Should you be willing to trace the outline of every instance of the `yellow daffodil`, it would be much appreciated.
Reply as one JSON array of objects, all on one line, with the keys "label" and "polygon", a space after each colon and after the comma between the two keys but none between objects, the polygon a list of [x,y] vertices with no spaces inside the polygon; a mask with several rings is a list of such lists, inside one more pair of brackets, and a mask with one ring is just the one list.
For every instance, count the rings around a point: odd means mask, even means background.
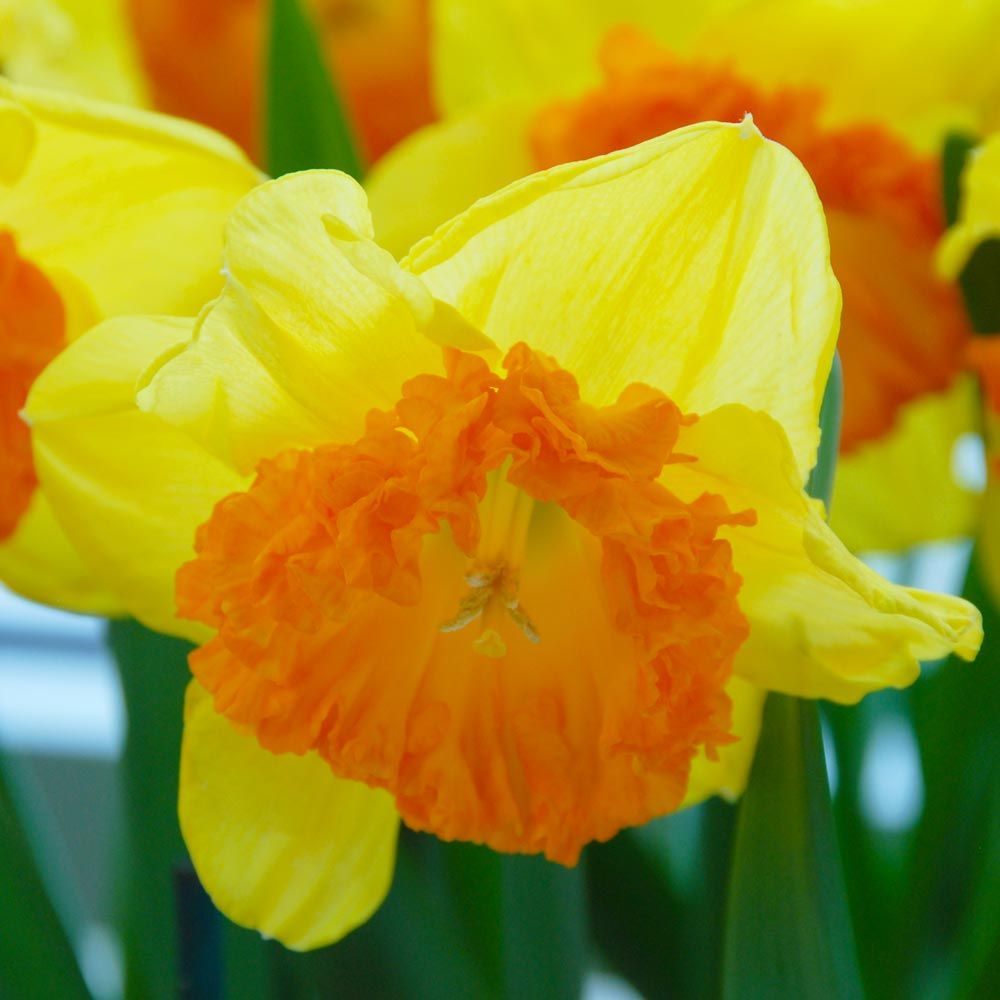
[{"label": "yellow daffodil", "polygon": [[[979,246],[987,242],[1000,240],[1000,134],[996,134],[971,153],[963,176],[959,219],[940,246],[939,264],[944,275],[956,281]],[[979,520],[980,565],[996,599],[1000,599],[1000,435],[1000,328],[975,338],[968,349],[967,360],[980,379],[985,405],[983,424],[988,456],[988,483]],[[992,279],[1000,284],[1000,272]]]},{"label": "yellow daffodil", "polygon": [[92,98],[140,106],[146,102],[146,86],[140,69],[124,7],[125,0],[0,0],[0,73],[17,83],[66,91]]},{"label": "yellow daffodil", "polygon": [[28,428],[19,416],[32,382],[46,363],[94,322],[113,315],[164,310],[193,316],[222,286],[218,263],[224,217],[260,177],[233,146],[200,128],[140,112],[0,83],[0,442],[0,580],[27,596],[78,610],[110,612],[120,605],[98,586],[57,525],[43,493],[37,489]]},{"label": "yellow daffodil", "polygon": [[[253,156],[260,152],[262,57],[270,0],[125,0],[157,108],[209,124],[237,140]],[[353,121],[366,159],[373,161],[404,136],[432,119],[429,77],[428,0],[305,0]]]},{"label": "yellow daffodil", "polygon": [[[597,155],[702,119],[737,120],[748,110],[765,132],[800,156],[814,180],[827,213],[835,272],[845,292],[840,348],[845,378],[844,424],[833,522],[852,549],[892,548],[969,533],[977,499],[951,475],[956,438],[974,425],[974,393],[960,374],[968,331],[958,294],[933,271],[934,248],[944,229],[937,156],[947,128],[981,126],[1000,108],[1000,76],[987,54],[1000,38],[1000,6],[984,0],[956,6],[936,0],[834,3],[829,0],[733,0],[685,6],[642,0],[581,5],[561,0],[502,0],[489,6],[470,0],[435,0],[434,69],[438,102],[447,119],[409,139],[374,172],[369,187],[376,230],[385,246],[402,255],[417,238],[480,196],[540,167]],[[414,179],[426,196],[413,199]]]},{"label": "yellow daffodil", "polygon": [[878,687],[911,683],[923,658],[974,655],[982,636],[978,612],[962,600],[890,585],[848,554],[802,488],[816,455],[818,409],[834,350],[840,307],[821,207],[802,165],[747,123],[695,125],[623,151],[534,175],[481,202],[420,243],[401,265],[375,243],[364,192],[344,174],[316,170],[263,184],[240,203],[227,226],[224,294],[196,320],[113,319],[64,350],[36,383],[28,404],[40,476],[73,538],[142,620],[195,640],[182,758],[180,820],[199,876],[224,913],[298,949],[333,941],[367,918],[388,890],[399,818],[416,829],[573,863],[584,845],[713,793],[738,795],[745,782],[766,690],[852,702]]}]

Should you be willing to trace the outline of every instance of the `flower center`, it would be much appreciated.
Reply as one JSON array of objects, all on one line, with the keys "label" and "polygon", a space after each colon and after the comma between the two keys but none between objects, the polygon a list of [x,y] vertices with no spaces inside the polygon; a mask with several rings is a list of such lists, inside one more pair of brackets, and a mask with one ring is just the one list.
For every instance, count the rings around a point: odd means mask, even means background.
[{"label": "flower center", "polygon": [[921,395],[945,389],[960,369],[968,330],[956,291],[936,277],[933,258],[943,228],[938,161],[917,154],[900,138],[874,122],[831,127],[822,122],[823,94],[817,89],[786,87],[769,91],[738,75],[729,65],[679,58],[633,28],[621,27],[609,33],[601,51],[604,83],[578,99],[556,102],[543,109],[534,121],[531,139],[537,165],[541,168],[607,153],[701,120],[739,121],[749,111],[766,135],[788,147],[809,170],[827,213],[833,268],[845,293],[839,347],[844,368],[845,400],[841,450],[846,453],[891,429],[900,407]]},{"label": "flower center", "polygon": [[37,483],[32,457],[30,431],[19,415],[35,377],[63,346],[65,337],[65,315],[61,298],[44,274],[30,262],[20,257],[12,234],[0,231],[0,541],[9,538],[29,504]]},{"label": "flower center", "polygon": [[192,669],[224,715],[254,730],[263,746],[275,752],[319,751],[337,775],[391,790],[403,818],[415,828],[513,851],[543,851],[555,860],[574,861],[582,845],[679,805],[693,755],[729,742],[730,708],[725,688],[747,627],[737,601],[740,583],[720,527],[753,524],[753,512],[732,513],[718,496],[682,501],[661,481],[671,463],[692,458],[675,450],[680,436],[694,421],[658,391],[634,384],[611,407],[595,408],[582,401],[573,376],[523,344],[510,350],[501,376],[477,356],[446,349],[444,372],[410,379],[393,411],[369,413],[365,434],[355,443],[284,453],[261,464],[252,488],[223,500],[197,535],[197,559],[181,568],[177,582],[179,613],[212,626],[218,634],[190,657]]},{"label": "flower center", "polygon": [[489,487],[479,512],[482,535],[476,557],[470,562],[465,581],[469,589],[460,602],[457,614],[440,626],[442,632],[454,632],[478,622],[482,628],[472,646],[476,653],[500,659],[508,649],[497,627],[501,617],[508,617],[532,643],[541,641],[537,629],[519,602],[519,572],[524,555],[535,502],[531,497],[508,482],[503,469],[489,475]]}]

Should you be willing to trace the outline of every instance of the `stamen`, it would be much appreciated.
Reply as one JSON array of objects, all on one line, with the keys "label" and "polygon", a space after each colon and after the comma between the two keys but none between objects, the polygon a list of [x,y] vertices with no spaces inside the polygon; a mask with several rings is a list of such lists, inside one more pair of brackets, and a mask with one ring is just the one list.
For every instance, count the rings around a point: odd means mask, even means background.
[{"label": "stamen", "polygon": [[531,496],[506,480],[509,463],[490,474],[489,488],[479,510],[482,528],[477,556],[464,577],[470,591],[461,599],[456,615],[439,626],[440,631],[446,633],[457,632],[479,619],[483,620],[482,632],[472,645],[477,652],[497,659],[506,654],[506,647],[496,626],[505,614],[533,644],[540,641],[539,632],[519,602],[519,567],[523,559],[535,503]]},{"label": "stamen", "polygon": [[461,599],[456,615],[439,626],[439,631],[446,633],[458,632],[478,619],[484,618],[484,631],[472,645],[477,651],[492,657],[502,657],[506,651],[506,647],[496,629],[486,624],[485,619],[497,619],[497,614],[490,614],[491,609],[502,610],[518,627],[529,641],[537,644],[541,640],[537,629],[519,602],[517,573],[506,566],[485,566],[477,561],[466,574],[465,579],[470,591]]}]

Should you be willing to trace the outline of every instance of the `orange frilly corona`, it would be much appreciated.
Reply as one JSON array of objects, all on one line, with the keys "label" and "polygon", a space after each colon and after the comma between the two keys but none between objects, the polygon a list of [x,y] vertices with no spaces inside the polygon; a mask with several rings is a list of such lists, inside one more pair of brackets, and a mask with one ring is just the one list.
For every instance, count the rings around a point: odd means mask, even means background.
[{"label": "orange frilly corona", "polygon": [[76,544],[145,623],[195,640],[182,755],[180,814],[186,841],[204,886],[227,915],[299,949],[331,942],[370,916],[389,888],[398,824],[573,864],[586,844],[714,794],[738,796],[745,784],[767,691],[853,702],[871,690],[913,682],[922,659],[975,655],[982,636],[979,614],[964,600],[891,585],[848,553],[803,488],[816,457],[819,409],[835,347],[841,305],[821,205],[801,163],[747,121],[690,126],[627,149],[534,174],[471,207],[421,242],[401,264],[377,245],[364,191],[343,173],[296,173],[256,188],[236,208],[227,226],[224,293],[195,320],[123,318],[101,324],[62,352],[35,383],[27,404],[40,480]]},{"label": "orange frilly corona", "polygon": [[520,343],[504,358],[502,379],[478,356],[447,350],[444,375],[421,375],[406,383],[394,411],[370,413],[366,435],[353,444],[284,453],[262,464],[251,489],[221,502],[198,536],[199,558],[180,569],[178,611],[219,631],[191,660],[192,671],[229,719],[253,727],[263,746],[277,753],[317,751],[339,775],[389,790],[408,826],[509,851],[536,852],[572,864],[584,844],[678,807],[695,750],[732,742],[726,683],[748,627],[737,600],[740,584],[728,543],[716,537],[721,525],[753,524],[753,511],[730,512],[723,497],[706,493],[686,503],[659,481],[668,464],[695,458],[674,453],[680,427],[691,422],[661,393],[635,383],[610,407],[584,405],[573,377]]}]

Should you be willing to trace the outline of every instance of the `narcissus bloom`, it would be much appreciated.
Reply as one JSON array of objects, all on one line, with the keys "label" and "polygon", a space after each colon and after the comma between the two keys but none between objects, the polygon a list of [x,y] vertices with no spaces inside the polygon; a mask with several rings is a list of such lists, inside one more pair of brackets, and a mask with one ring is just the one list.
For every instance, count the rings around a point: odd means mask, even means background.
[{"label": "narcissus bloom", "polygon": [[[204,122],[230,135],[255,156],[260,150],[259,130],[262,119],[261,83],[268,0],[125,0],[157,108]],[[429,32],[427,0],[306,0],[355,126],[365,157],[372,162],[407,134],[432,119],[429,77]]]},{"label": "narcissus bloom", "polygon": [[93,323],[116,314],[157,310],[193,315],[222,287],[218,267],[223,220],[241,196],[259,180],[259,175],[230,143],[198,127],[148,114],[22,88],[0,81],[0,568],[0,580],[26,596],[75,609],[108,612],[120,606],[94,580],[57,526],[43,493],[38,491],[28,427],[19,416],[32,382],[46,364]]},{"label": "narcissus bloom", "polygon": [[766,690],[852,702],[876,688],[912,682],[921,658],[974,654],[982,637],[979,614],[963,600],[890,585],[848,554],[802,487],[816,456],[818,411],[835,344],[840,305],[820,202],[801,164],[748,123],[696,125],[623,151],[532,176],[479,203],[419,244],[401,265],[376,245],[362,189],[335,171],[292,175],[255,189],[237,208],[227,228],[225,293],[192,325],[161,319],[109,321],[69,347],[37,381],[28,405],[42,479],[81,550],[122,582],[121,598],[149,624],[195,638],[182,761],[180,816],[192,857],[206,887],[226,914],[300,949],[332,941],[369,916],[387,891],[399,818],[416,829],[573,863],[584,845],[713,793],[738,794],[744,785]]},{"label": "narcissus bloom", "polygon": [[[439,103],[452,118],[417,135],[386,160],[369,184],[377,230],[388,247],[400,255],[421,235],[474,199],[532,170],[621,148],[700,119],[736,121],[749,110],[763,131],[799,155],[816,184],[827,214],[834,270],[845,294],[840,346],[845,384],[842,462],[833,514],[851,548],[892,548],[969,531],[975,501],[951,477],[951,451],[975,407],[969,385],[959,377],[968,331],[959,296],[934,273],[934,248],[944,229],[937,158],[944,127],[969,123],[1000,94],[1000,75],[983,67],[966,72],[971,54],[1000,39],[1000,8],[977,2],[958,10],[941,2],[841,4],[763,0],[687,6],[643,1],[581,5],[559,0],[525,4],[512,0],[486,5],[464,0],[436,0],[435,67]],[[425,178],[430,197],[410,198],[414,176]],[[543,41],[558,36],[558,52]],[[902,490],[909,502],[895,504]]]},{"label": "narcissus bloom", "polygon": [[[984,243],[1000,240],[1000,134],[996,134],[972,152],[962,177],[962,193],[958,223],[949,231],[940,248],[939,261],[942,273],[956,281],[977,249]],[[967,361],[979,377],[984,403],[982,426],[987,447],[988,465],[988,483],[979,520],[980,564],[996,598],[1000,599],[1000,461],[1000,327],[973,339],[967,353]],[[992,278],[1000,288],[1000,270]]]}]

